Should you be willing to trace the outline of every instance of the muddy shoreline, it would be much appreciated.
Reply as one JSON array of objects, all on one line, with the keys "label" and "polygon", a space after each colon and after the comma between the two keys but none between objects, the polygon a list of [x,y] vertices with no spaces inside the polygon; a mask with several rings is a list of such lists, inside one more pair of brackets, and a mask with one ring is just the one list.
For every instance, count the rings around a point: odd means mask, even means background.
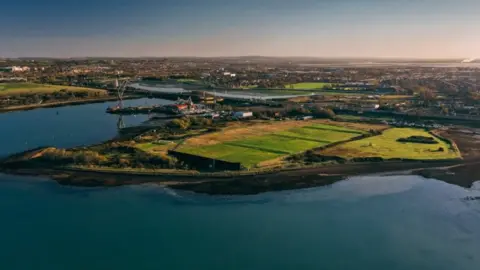
[{"label": "muddy shoreline", "polygon": [[0,163],[0,172],[8,174],[46,177],[54,180],[63,185],[89,187],[110,187],[150,183],[169,187],[175,189],[214,195],[246,195],[274,191],[307,188],[330,185],[336,182],[355,176],[378,174],[391,175],[417,175],[427,178],[432,178],[470,189],[473,183],[480,180],[480,141],[477,136],[478,130],[467,130],[463,128],[454,128],[438,132],[440,135],[455,141],[464,159],[451,160],[423,161],[404,160],[369,162],[355,162],[343,164],[326,165],[307,168],[299,168],[268,172],[222,173],[193,173],[178,171],[169,174],[165,172],[117,171],[104,171],[92,169],[86,169],[55,167],[47,163],[30,163],[30,159],[40,148],[14,155]]},{"label": "muddy shoreline", "polygon": [[394,161],[394,162],[356,163],[324,166],[313,168],[292,170],[253,175],[229,176],[206,176],[198,175],[194,176],[180,175],[155,175],[113,172],[102,172],[60,169],[26,168],[0,168],[0,172],[8,174],[47,177],[63,185],[87,187],[111,187],[142,184],[148,183],[161,185],[176,189],[212,195],[246,195],[274,191],[308,188],[322,186],[326,186],[353,176],[368,175],[382,173],[394,173],[402,171],[412,175],[418,175],[429,178],[435,178],[453,184],[469,188],[476,180],[480,180],[480,172],[472,174],[476,167],[480,165],[480,161],[467,163],[459,161],[417,162]]}]

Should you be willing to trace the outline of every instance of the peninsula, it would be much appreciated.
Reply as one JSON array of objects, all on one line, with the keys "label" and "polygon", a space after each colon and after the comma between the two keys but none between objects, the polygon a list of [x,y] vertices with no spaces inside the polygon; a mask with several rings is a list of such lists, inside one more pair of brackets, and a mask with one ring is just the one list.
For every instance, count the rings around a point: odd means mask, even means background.
[{"label": "peninsula", "polygon": [[[480,161],[471,147],[472,139],[461,131],[447,128],[438,129],[403,127],[393,127],[389,125],[345,122],[325,119],[297,120],[213,120],[200,117],[186,117],[175,119],[160,127],[125,134],[108,142],[92,146],[67,149],[44,147],[13,155],[0,162],[0,170],[6,173],[48,176],[64,185],[89,186],[114,186],[147,183],[155,183],[173,188],[211,194],[252,194],[269,191],[302,188],[325,185],[356,175],[405,171],[429,177],[443,178],[447,181],[453,181],[451,175],[454,170],[464,174]],[[473,182],[464,178],[455,180],[467,186]],[[461,139],[460,148],[452,138]]]}]

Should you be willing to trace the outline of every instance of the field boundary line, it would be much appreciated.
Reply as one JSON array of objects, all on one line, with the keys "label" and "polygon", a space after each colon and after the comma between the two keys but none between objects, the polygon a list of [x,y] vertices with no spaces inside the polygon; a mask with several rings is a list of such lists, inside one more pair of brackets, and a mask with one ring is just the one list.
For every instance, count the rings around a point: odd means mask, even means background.
[{"label": "field boundary line", "polygon": [[312,129],[321,130],[337,132],[343,133],[356,134],[364,134],[363,132],[357,131],[340,130],[335,129],[331,129],[319,127],[311,126],[304,126],[306,127],[301,127],[303,128]]},{"label": "field boundary line", "polygon": [[280,137],[290,139],[294,139],[308,141],[324,143],[328,144],[332,143],[331,141],[319,140],[310,138],[306,138],[298,136],[295,136],[287,135],[272,133],[274,134],[269,134],[271,135]]},{"label": "field boundary line", "polygon": [[276,154],[287,155],[293,154],[292,153],[284,151],[272,149],[262,147],[246,145],[245,144],[230,142],[224,142],[224,144],[234,146],[246,148],[263,151],[272,153]]}]

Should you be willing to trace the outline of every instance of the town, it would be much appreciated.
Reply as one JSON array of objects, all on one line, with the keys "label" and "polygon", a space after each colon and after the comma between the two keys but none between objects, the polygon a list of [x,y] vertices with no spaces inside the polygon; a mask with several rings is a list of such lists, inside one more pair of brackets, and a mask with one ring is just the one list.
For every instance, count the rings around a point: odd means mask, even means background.
[{"label": "town", "polygon": [[[398,114],[425,116],[441,116],[462,119],[477,119],[479,115],[480,86],[477,82],[480,78],[480,71],[474,61],[467,63],[456,62],[408,63],[382,62],[374,64],[362,63],[352,63],[345,60],[269,58],[265,57],[240,57],[236,58],[190,58],[114,59],[0,59],[0,107],[4,109],[14,106],[41,104],[58,101],[78,100],[84,98],[107,98],[107,94],[114,98],[118,98],[117,89],[127,80],[125,95],[154,95],[169,94],[169,89],[179,89],[184,92],[182,96],[187,99],[190,91],[202,91],[201,95],[216,96],[231,100],[240,99],[257,103],[278,100],[290,101],[298,103],[312,102],[331,109],[357,112],[386,111]],[[22,87],[27,89],[29,84],[42,85],[52,85],[51,90],[73,87],[109,90],[104,97],[102,93],[80,92],[73,94],[68,91],[50,93],[46,91],[21,93],[21,98],[15,95]],[[16,92],[5,91],[10,87],[15,88]],[[175,90],[172,96],[179,93]]]}]

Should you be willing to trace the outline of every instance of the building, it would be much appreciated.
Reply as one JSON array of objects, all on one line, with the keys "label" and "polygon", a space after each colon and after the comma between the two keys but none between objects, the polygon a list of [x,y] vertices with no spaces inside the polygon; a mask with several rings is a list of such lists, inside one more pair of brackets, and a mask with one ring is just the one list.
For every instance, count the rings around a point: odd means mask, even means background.
[{"label": "building", "polygon": [[246,118],[253,117],[253,113],[251,112],[235,112],[233,116],[234,117],[240,119]]},{"label": "building", "polygon": [[30,67],[24,66],[23,67],[19,66],[13,66],[9,67],[0,67],[0,71],[5,72],[23,72],[30,71]]}]

